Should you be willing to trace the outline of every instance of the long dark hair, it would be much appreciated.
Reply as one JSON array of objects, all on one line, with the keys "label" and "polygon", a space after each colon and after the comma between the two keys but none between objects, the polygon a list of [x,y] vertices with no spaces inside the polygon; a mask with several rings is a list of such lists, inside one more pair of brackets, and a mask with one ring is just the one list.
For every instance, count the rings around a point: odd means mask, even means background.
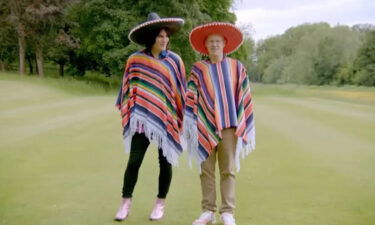
[{"label": "long dark hair", "polygon": [[[166,31],[168,37],[170,37],[171,33],[169,29],[169,28],[166,27],[151,31],[148,34],[149,38],[148,36],[146,43],[145,44],[146,50],[147,52],[151,52],[152,47],[155,43],[156,42],[156,38],[159,34],[161,30],[165,30],[165,33]],[[169,43],[168,41],[167,49],[168,49]]]}]

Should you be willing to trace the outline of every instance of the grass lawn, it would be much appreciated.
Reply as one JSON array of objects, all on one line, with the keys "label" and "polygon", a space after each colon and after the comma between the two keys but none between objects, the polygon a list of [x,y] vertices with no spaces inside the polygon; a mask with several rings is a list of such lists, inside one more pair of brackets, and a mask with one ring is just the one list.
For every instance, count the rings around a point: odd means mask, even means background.
[{"label": "grass lawn", "polygon": [[[124,153],[121,134],[120,115],[113,106],[117,92],[107,92],[99,87],[67,79],[40,79],[0,73],[0,225],[87,225],[120,224],[143,225],[147,224],[184,225],[190,224],[200,213],[201,194],[197,168],[189,169],[185,154],[181,159],[179,167],[175,168],[171,189],[167,201],[166,216],[162,221],[150,222],[148,218],[157,190],[158,163],[155,145],[148,149],[134,194],[133,206],[129,218],[121,223],[112,220],[119,205],[123,172],[129,155]],[[237,225],[374,225],[375,219],[375,88],[343,88],[258,85],[253,86],[256,113],[257,149],[241,162],[241,170],[237,177]]]}]

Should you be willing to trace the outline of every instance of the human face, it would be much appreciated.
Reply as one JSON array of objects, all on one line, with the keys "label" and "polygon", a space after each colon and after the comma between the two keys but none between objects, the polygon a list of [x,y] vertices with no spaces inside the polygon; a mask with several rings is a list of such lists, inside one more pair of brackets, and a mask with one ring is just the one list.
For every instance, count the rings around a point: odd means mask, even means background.
[{"label": "human face", "polygon": [[155,52],[159,52],[159,53],[164,50],[166,50],[169,40],[169,38],[167,33],[163,28],[159,33],[157,37],[156,38],[155,42],[152,47],[152,51]]},{"label": "human face", "polygon": [[223,54],[223,50],[225,46],[225,42],[224,38],[220,35],[214,34],[208,36],[205,42],[205,45],[210,56],[222,56]]}]

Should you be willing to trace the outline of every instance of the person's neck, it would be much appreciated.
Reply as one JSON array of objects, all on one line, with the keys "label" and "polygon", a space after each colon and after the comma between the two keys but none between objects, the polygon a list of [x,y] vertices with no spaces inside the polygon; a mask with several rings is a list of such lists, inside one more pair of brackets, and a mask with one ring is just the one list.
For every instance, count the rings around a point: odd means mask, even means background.
[{"label": "person's neck", "polygon": [[151,54],[152,54],[154,58],[158,59],[161,52],[161,50],[156,49],[152,48],[151,50]]},{"label": "person's neck", "polygon": [[218,55],[216,54],[212,55],[209,55],[209,60],[210,58],[211,63],[216,63],[222,61],[223,57],[224,57],[223,54]]}]

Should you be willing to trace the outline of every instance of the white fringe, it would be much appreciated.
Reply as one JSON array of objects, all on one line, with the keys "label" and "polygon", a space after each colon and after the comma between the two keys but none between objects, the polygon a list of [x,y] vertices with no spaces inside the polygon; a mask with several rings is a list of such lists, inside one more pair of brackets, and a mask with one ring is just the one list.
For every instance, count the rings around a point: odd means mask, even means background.
[{"label": "white fringe", "polygon": [[171,143],[167,137],[167,133],[166,130],[161,130],[157,127],[149,120],[145,117],[135,113],[134,112],[129,121],[129,132],[126,134],[124,134],[124,144],[125,152],[128,153],[130,152],[132,138],[135,133],[139,133],[143,132],[147,138],[159,148],[161,148],[164,156],[165,156],[169,163],[175,166],[179,165],[178,164],[178,160],[180,153],[175,150],[173,143]]},{"label": "white fringe", "polygon": [[248,142],[249,143],[245,144],[242,138],[238,137],[237,141],[235,157],[235,163],[237,172],[241,171],[240,170],[240,157],[243,159],[250,153],[255,149],[255,127],[253,127],[253,128],[249,133],[247,137]]},{"label": "white fringe", "polygon": [[204,160],[204,157],[199,156],[199,151],[198,147],[199,145],[198,140],[198,136],[197,121],[190,117],[189,115],[185,114],[184,120],[183,124],[184,124],[183,134],[183,138],[184,146],[183,144],[184,149],[187,149],[188,155],[188,159],[190,168],[192,168],[192,160],[194,159],[199,170],[199,173],[201,173],[201,164]]},{"label": "white fringe", "polygon": [[[198,145],[198,135],[197,124],[196,120],[192,119],[192,118],[185,115],[184,122],[183,139],[182,137],[183,146],[184,150],[187,149],[190,169],[192,166],[192,160],[194,159],[197,165],[198,170],[201,175],[201,163],[206,159],[199,154]],[[240,158],[244,159],[245,157],[255,149],[255,127],[249,132],[247,139],[249,143],[245,144],[242,138],[238,137],[236,146],[235,155],[235,161],[236,171],[239,172],[240,170]]]}]

